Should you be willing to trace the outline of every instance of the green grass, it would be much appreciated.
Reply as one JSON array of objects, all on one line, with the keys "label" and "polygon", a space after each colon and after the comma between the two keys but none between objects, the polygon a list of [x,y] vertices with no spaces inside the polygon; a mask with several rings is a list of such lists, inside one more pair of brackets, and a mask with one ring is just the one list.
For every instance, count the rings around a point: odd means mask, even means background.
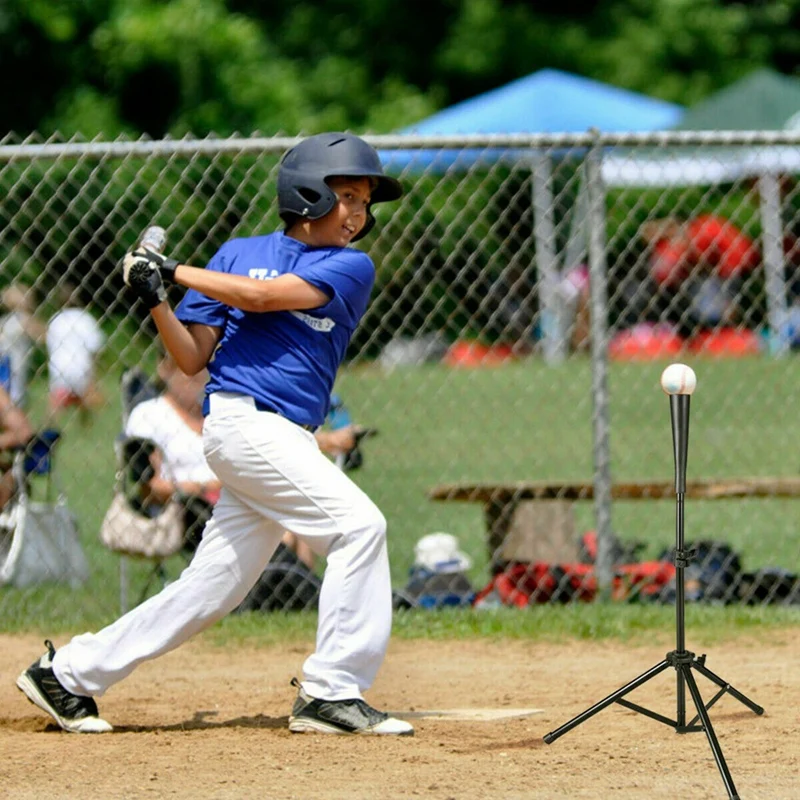
[{"label": "green grass", "polygon": [[[487,581],[483,512],[478,504],[432,502],[427,493],[435,484],[458,481],[591,480],[593,474],[591,376],[589,361],[577,357],[555,368],[535,358],[495,368],[462,371],[435,364],[384,372],[372,365],[350,367],[342,371],[337,387],[359,423],[377,426],[380,435],[364,443],[365,466],[352,475],[388,517],[392,582],[397,588],[406,582],[416,540],[428,533],[445,530],[456,535],[475,563],[469,575],[477,588]],[[755,358],[729,361],[693,360],[699,386],[692,400],[688,477],[795,475],[800,465],[800,420],[795,410],[800,392],[800,372],[793,358],[778,360]],[[119,431],[118,370],[110,364],[102,383],[108,402],[89,427],[82,428],[75,417],[65,419],[58,455],[59,472],[71,507],[80,520],[83,544],[93,572],[88,586],[76,592],[60,586],[41,586],[31,590],[0,589],[0,630],[95,627],[114,618],[118,610],[118,558],[100,545],[97,531],[111,497],[114,470],[113,441]],[[669,406],[657,383],[665,362],[612,364],[610,369],[612,474],[615,480],[651,479],[672,480],[673,468]],[[797,500],[757,499],[730,501],[686,501],[686,538],[712,538],[727,541],[742,553],[746,570],[771,565],[798,571],[797,531],[800,507]],[[673,501],[615,502],[612,526],[619,537],[644,541],[651,556],[674,543],[674,505]],[[513,616],[528,637],[546,618],[572,632],[571,611],[549,609]],[[495,617],[438,617],[437,625],[451,626],[454,632],[491,631]],[[592,502],[576,504],[579,531],[594,527]],[[624,617],[604,623],[601,610],[586,635],[601,635],[605,625],[624,624]],[[143,581],[147,565],[132,565],[132,596]],[[40,381],[35,387],[34,415],[42,413],[45,389]],[[660,613],[634,606],[633,616]],[[182,564],[174,558],[169,569],[176,576]],[[113,355],[132,361],[124,347]],[[614,607],[611,616],[628,614],[625,609]],[[423,628],[435,636],[432,620]],[[395,634],[405,635],[401,621]],[[299,625],[293,616],[286,625]]]},{"label": "green grass", "polygon": [[[598,603],[591,604],[539,605],[525,611],[507,608],[480,610],[447,608],[436,612],[418,610],[397,612],[394,617],[392,637],[405,640],[426,639],[457,640],[478,637],[493,639],[518,639],[533,642],[558,642],[567,639],[610,640],[642,645],[658,644],[670,649],[675,643],[675,613],[672,607],[631,604]],[[774,643],[797,628],[800,621],[800,608],[697,605],[689,604],[686,609],[686,641],[689,648],[700,648],[741,636]],[[288,613],[230,615],[204,634],[204,640],[214,646],[223,647],[244,645],[263,646],[314,641],[318,616],[312,612]],[[88,613],[77,622],[74,616],[35,615],[3,628],[5,632],[37,632],[49,636],[67,635],[104,624],[103,615]]]},{"label": "green grass", "polygon": [[[398,612],[394,616],[393,637],[399,639],[438,639],[455,640],[467,638],[520,639],[533,642],[560,642],[565,638],[622,641],[634,644],[662,644],[668,648],[675,645],[675,613],[672,607],[594,603],[559,606],[537,606],[524,612],[508,608],[476,611],[468,609],[445,609],[435,612],[421,610]],[[800,609],[765,607],[727,607],[697,605],[686,607],[686,640],[689,647],[709,646],[742,635],[774,641],[800,622]],[[295,640],[314,641],[317,615],[308,613],[263,615],[250,613],[226,618],[206,635],[207,640],[218,646],[241,644],[274,644]]]}]

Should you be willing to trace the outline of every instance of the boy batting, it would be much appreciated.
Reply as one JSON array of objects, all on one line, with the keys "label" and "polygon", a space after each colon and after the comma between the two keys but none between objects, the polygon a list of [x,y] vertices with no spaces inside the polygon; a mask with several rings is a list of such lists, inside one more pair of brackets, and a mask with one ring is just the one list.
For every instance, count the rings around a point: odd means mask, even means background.
[{"label": "boy batting", "polygon": [[[203,270],[147,250],[137,250],[123,258],[124,282],[147,304],[162,341],[180,369],[191,375],[208,368],[203,436],[205,457],[224,487],[193,560],[178,580],[98,633],[77,636],[57,651],[48,640],[46,653],[18,677],[17,686],[67,731],[108,732],[94,699],[132,672],[138,664],[169,652],[237,607],[262,572],[287,529],[328,560],[320,597],[316,651],[305,661],[288,727],[292,732],[413,735],[412,725],[370,707],[361,694],[371,686],[385,655],[391,627],[391,592],[384,517],[368,497],[320,451],[312,432],[325,419],[336,374],[352,335],[367,306],[375,275],[370,257],[348,246],[373,228],[372,205],[401,197],[400,183],[384,174],[377,152],[359,137],[340,132],[308,137],[285,154],[279,167],[278,203],[285,230],[267,235],[232,240],[223,245]],[[174,313],[166,299],[165,280],[189,290]]]}]

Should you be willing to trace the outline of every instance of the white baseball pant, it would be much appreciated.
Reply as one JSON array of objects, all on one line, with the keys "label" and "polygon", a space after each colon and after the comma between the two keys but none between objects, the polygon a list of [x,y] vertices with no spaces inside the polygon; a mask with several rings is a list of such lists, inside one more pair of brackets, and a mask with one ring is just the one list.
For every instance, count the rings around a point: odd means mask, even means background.
[{"label": "white baseball pant", "polygon": [[203,433],[206,458],[224,487],[194,558],[179,579],[96,634],[81,634],[57,650],[53,665],[57,679],[73,694],[98,696],[132,672],[137,665],[172,650],[237,607],[263,571],[286,529],[294,532],[317,553],[328,556],[320,597],[316,652],[305,661],[303,688],[313,697],[334,700],[356,698],[372,684],[385,655],[391,627],[391,587],[383,515],[366,495],[319,450],[313,434],[273,413],[258,411],[251,398],[229,392],[212,394]]}]

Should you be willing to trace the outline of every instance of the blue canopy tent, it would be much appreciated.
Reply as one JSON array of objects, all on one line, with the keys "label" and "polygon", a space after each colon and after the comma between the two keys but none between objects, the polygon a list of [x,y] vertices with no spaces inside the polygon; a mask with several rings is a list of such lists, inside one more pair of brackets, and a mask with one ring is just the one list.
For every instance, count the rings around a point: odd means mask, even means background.
[{"label": "blue canopy tent", "polygon": [[[671,128],[680,122],[684,112],[683,107],[583,77],[551,69],[544,69],[493,90],[461,102],[399,131],[408,135],[529,134],[585,133],[593,128],[603,132],[644,132]],[[541,322],[545,358],[552,363],[562,361],[566,354],[566,311],[559,299],[559,287],[563,270],[580,263],[585,250],[585,193],[581,192],[572,215],[571,233],[564,255],[556,253],[551,174],[552,152],[538,154],[530,150],[491,148],[485,149],[464,148],[460,149],[406,149],[381,153],[387,170],[401,172],[466,170],[478,164],[489,164],[501,161],[529,162],[533,175],[534,235],[536,240],[537,268],[540,274]]]},{"label": "blue canopy tent", "polygon": [[[594,128],[604,132],[643,132],[671,128],[680,122],[684,112],[683,107],[584,77],[552,69],[543,69],[498,88],[458,103],[400,130],[401,134],[430,135],[544,133],[582,133]],[[491,161],[516,156],[509,152],[408,150],[383,153],[388,169],[406,169],[466,167],[483,160]]]},{"label": "blue canopy tent", "polygon": [[583,132],[594,127],[605,132],[647,131],[670,128],[679,123],[684,111],[680,106],[583,77],[552,69],[544,69],[498,88],[456,104],[404,129],[401,133],[436,134],[480,133],[546,133]]}]

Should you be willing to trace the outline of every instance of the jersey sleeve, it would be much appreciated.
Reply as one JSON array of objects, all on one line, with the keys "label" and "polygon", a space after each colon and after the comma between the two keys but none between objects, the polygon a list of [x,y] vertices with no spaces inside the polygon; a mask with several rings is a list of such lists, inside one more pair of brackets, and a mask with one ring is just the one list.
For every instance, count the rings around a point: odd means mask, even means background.
[{"label": "jersey sleeve", "polygon": [[[226,305],[193,289],[188,289],[175,311],[176,317],[185,324],[191,324],[195,323],[219,327],[224,327],[229,309]],[[219,249],[206,266],[207,270],[226,273],[231,271],[232,256],[228,242]]]},{"label": "jersey sleeve", "polygon": [[372,261],[367,254],[356,250],[346,250],[304,266],[295,273],[300,277],[325,293],[330,299],[328,303],[313,310],[317,314],[321,314],[341,323],[351,325],[357,324],[366,309],[375,279],[375,269]]}]

